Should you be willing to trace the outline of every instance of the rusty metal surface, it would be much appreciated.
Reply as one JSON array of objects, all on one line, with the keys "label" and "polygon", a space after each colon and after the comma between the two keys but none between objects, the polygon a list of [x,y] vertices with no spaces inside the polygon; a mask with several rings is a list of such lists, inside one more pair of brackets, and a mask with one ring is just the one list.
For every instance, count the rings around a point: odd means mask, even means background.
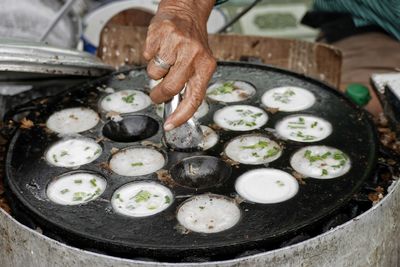
[{"label": "rusty metal surface", "polygon": [[[5,145],[6,145],[6,141],[0,134],[0,211],[2,208],[5,212],[10,213],[10,208],[5,198],[5,194],[3,181],[2,176],[4,173],[4,164],[6,148]],[[0,128],[1,130],[2,125],[1,121],[0,124]]]},{"label": "rusty metal surface", "polygon": [[400,235],[400,226],[398,222],[400,218],[400,186],[397,182],[392,190],[381,202],[365,213],[342,225],[324,234],[295,245],[276,250],[247,257],[225,261],[197,264],[181,263],[183,264],[147,262],[122,259],[94,253],[70,247],[46,237],[41,234],[22,225],[0,209],[0,258],[2,267],[66,267],[74,267],[83,266],[87,267],[110,266],[130,267],[143,266],[213,266],[217,267],[234,266],[306,266],[310,267],[337,266],[375,266],[386,267],[399,266],[400,260],[400,243],[398,239]]}]

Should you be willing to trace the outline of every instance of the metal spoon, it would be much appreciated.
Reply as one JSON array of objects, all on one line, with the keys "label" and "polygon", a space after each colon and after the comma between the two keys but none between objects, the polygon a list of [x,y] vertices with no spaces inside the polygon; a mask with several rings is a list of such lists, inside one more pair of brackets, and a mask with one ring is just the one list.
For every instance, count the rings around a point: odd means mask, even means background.
[{"label": "metal spoon", "polygon": [[[199,123],[194,118],[190,118],[187,122],[180,126],[170,131],[164,131],[164,137],[165,141],[168,146],[174,149],[183,151],[198,150],[203,142],[204,137]],[[182,99],[182,94],[180,93],[175,96],[169,101],[165,103],[164,110],[164,121],[175,111]],[[186,90],[186,84],[185,87],[182,91]]]}]

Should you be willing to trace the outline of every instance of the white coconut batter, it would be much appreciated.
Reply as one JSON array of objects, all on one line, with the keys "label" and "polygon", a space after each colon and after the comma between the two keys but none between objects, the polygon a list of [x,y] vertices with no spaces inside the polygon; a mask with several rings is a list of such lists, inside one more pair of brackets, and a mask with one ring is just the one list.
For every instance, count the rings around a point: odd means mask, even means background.
[{"label": "white coconut batter", "polygon": [[233,105],[222,108],[214,113],[214,122],[222,128],[235,131],[247,131],[257,129],[263,126],[268,120],[268,116],[265,111],[259,108],[253,106],[245,105]]},{"label": "white coconut batter", "polygon": [[228,143],[225,149],[225,154],[234,161],[239,162],[245,164],[253,164],[251,165],[263,164],[274,161],[281,156],[282,150],[280,146],[275,142],[266,137],[259,135],[246,135],[235,138]]},{"label": "white coconut batter", "polygon": [[351,163],[349,158],[346,154],[341,151],[337,149],[325,146],[309,146],[301,149],[296,152],[291,158],[290,163],[293,169],[305,176],[310,177],[321,179],[326,179],[335,178],[341,176],[345,174],[349,171],[351,167]]},{"label": "white coconut batter", "polygon": [[97,175],[90,173],[86,173],[82,172],[80,173],[76,173],[68,174],[61,176],[57,178],[48,185],[47,190],[47,195],[50,200],[58,204],[65,205],[77,205],[85,203],[94,200],[100,196],[104,191],[106,187],[107,183],[105,179]]},{"label": "white coconut batter", "polygon": [[127,176],[137,176],[146,175],[155,172],[160,169],[165,165],[165,159],[163,154],[154,149],[141,147],[139,148],[131,148],[125,149],[113,155],[109,163],[111,170],[120,175]]},{"label": "white coconut batter", "polygon": [[251,202],[265,204],[279,203],[288,200],[297,194],[299,186],[297,180],[289,174],[280,170],[269,168],[264,168],[262,169],[257,169],[249,171],[241,175],[235,182],[235,188],[238,194],[245,199]]},{"label": "white coconut batter", "polygon": [[156,214],[164,210],[172,204],[173,200],[173,194],[168,188],[160,184],[153,182],[135,182],[124,185],[114,192],[111,202],[113,209],[118,213],[128,216],[135,217],[143,217]]},{"label": "white coconut batter", "polygon": [[329,136],[332,132],[332,125],[327,121],[321,118],[315,116],[309,115],[295,115],[293,116],[289,116],[278,122],[275,128],[277,130],[278,134],[287,139],[299,142],[314,142],[322,140]]},{"label": "white coconut batter", "polygon": [[106,96],[102,99],[101,104],[101,108],[106,111],[109,112],[127,113],[136,112],[142,110],[151,105],[151,100],[149,96],[142,92],[137,90],[122,90]]},{"label": "white coconut batter", "polygon": [[250,84],[246,82],[240,81],[229,81],[225,82],[218,82],[213,84],[208,88],[206,93],[207,97],[211,99],[216,101],[229,103],[230,102],[237,102],[246,100],[252,97],[256,93],[256,89]]},{"label": "white coconut batter", "polygon": [[272,89],[266,91],[262,97],[262,102],[266,107],[271,108],[276,108],[282,111],[290,112],[304,110],[309,108],[314,105],[316,99],[314,95],[309,91],[305,89],[297,87],[290,86],[281,87]]},{"label": "white coconut batter", "polygon": [[55,166],[62,167],[75,167],[87,164],[94,161],[101,155],[102,151],[101,146],[91,139],[87,138],[72,138],[70,139],[65,139],[55,143],[46,151],[45,156],[46,160],[51,164]]},{"label": "white coconut batter", "polygon": [[191,198],[184,202],[180,207],[177,214],[177,218],[180,224],[189,230],[202,233],[217,233],[228,229],[237,224],[241,216],[241,211],[235,202],[224,196],[209,194],[205,194],[201,195],[198,195]]},{"label": "white coconut batter", "polygon": [[55,132],[62,134],[67,134],[78,133],[86,131],[96,126],[100,120],[99,116],[96,112],[91,109],[87,108],[83,108],[70,108],[59,111],[55,113],[50,116],[46,123],[47,128]]},{"label": "white coconut batter", "polygon": [[217,144],[219,140],[219,136],[218,135],[214,130],[207,126],[202,125],[200,126],[203,133],[204,138],[202,144],[201,142],[200,146],[204,151],[209,149]]}]

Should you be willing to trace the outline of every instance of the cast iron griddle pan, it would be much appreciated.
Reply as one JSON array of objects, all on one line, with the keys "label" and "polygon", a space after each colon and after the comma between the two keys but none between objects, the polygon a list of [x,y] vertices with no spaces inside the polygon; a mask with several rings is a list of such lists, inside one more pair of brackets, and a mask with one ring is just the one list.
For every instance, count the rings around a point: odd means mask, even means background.
[{"label": "cast iron griddle pan", "polygon": [[[333,127],[333,133],[322,141],[311,143],[300,143],[286,140],[277,140],[283,147],[282,157],[267,166],[292,173],[289,161],[294,152],[307,145],[325,145],[338,148],[350,156],[352,167],[348,173],[338,178],[323,180],[309,178],[302,184],[296,196],[285,202],[274,204],[254,204],[243,202],[239,204],[242,216],[238,224],[227,230],[216,234],[184,233],[178,225],[176,214],[178,206],[191,196],[207,192],[235,197],[234,183],[237,177],[248,170],[266,166],[241,164],[238,168],[233,167],[230,177],[221,169],[223,178],[205,182],[205,186],[195,189],[168,182],[164,184],[170,188],[176,197],[173,203],[167,210],[149,217],[139,218],[126,217],[113,211],[110,201],[114,190],[131,181],[150,180],[161,182],[155,173],[138,177],[122,177],[103,167],[111,156],[111,149],[143,145],[144,139],[160,145],[162,137],[162,123],[153,106],[135,114],[131,119],[141,121],[152,117],[156,123],[147,124],[144,134],[136,138],[129,138],[129,132],[118,131],[99,109],[98,102],[106,94],[98,90],[98,86],[104,85],[116,89],[136,89],[148,92],[148,80],[144,67],[124,72],[126,79],[117,79],[117,74],[75,88],[42,102],[27,117],[36,124],[32,129],[18,129],[11,140],[7,155],[7,181],[11,191],[43,228],[49,229],[66,240],[82,247],[96,249],[110,254],[167,259],[178,259],[189,255],[206,256],[223,256],[266,245],[317,222],[346,203],[368,177],[372,175],[377,159],[377,141],[373,125],[365,113],[350,103],[342,94],[322,83],[295,73],[267,66],[246,63],[220,62],[212,81],[225,80],[241,80],[251,82],[258,91],[251,99],[240,103],[261,106],[261,97],[266,90],[287,85],[302,87],[315,94],[317,101],[311,108],[300,112],[285,112],[269,113],[269,121],[261,129],[247,132],[219,131],[220,142],[207,152],[173,152],[164,146],[159,149],[167,155],[167,165],[163,168],[168,170],[182,158],[197,155],[208,155],[219,157],[227,141],[237,136],[249,133],[262,133],[274,138],[266,128],[273,128],[280,119],[292,114],[313,114],[329,121]],[[51,114],[58,110],[84,105],[100,112],[102,121],[94,128],[80,135],[97,139],[103,137],[103,128],[111,130],[114,141],[107,138],[101,141],[103,153],[97,160],[78,169],[92,171],[105,177],[108,183],[105,192],[95,200],[79,206],[64,206],[53,203],[46,196],[46,187],[53,178],[74,170],[50,166],[44,159],[45,150],[53,143],[61,138],[54,133],[49,133],[43,125]],[[213,113],[225,105],[209,101],[210,112],[199,121],[204,125],[212,124]]]}]

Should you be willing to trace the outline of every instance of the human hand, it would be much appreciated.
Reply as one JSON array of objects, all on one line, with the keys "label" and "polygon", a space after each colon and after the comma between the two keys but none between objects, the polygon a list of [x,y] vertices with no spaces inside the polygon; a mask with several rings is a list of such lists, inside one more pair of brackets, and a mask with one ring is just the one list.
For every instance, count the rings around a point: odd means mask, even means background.
[{"label": "human hand", "polygon": [[[172,115],[164,122],[164,129],[168,131],[181,125],[192,117],[202,102],[207,88],[208,83],[211,78],[216,67],[216,62],[208,45],[208,36],[206,26],[209,15],[216,0],[162,0],[158,10],[149,27],[143,56],[149,61],[147,69],[148,75],[153,79],[157,80],[163,78],[162,82],[157,85],[152,91],[150,96],[155,103],[159,104],[169,100],[183,89],[186,82],[187,85],[183,100]],[[164,62],[157,62],[157,57]]]}]

